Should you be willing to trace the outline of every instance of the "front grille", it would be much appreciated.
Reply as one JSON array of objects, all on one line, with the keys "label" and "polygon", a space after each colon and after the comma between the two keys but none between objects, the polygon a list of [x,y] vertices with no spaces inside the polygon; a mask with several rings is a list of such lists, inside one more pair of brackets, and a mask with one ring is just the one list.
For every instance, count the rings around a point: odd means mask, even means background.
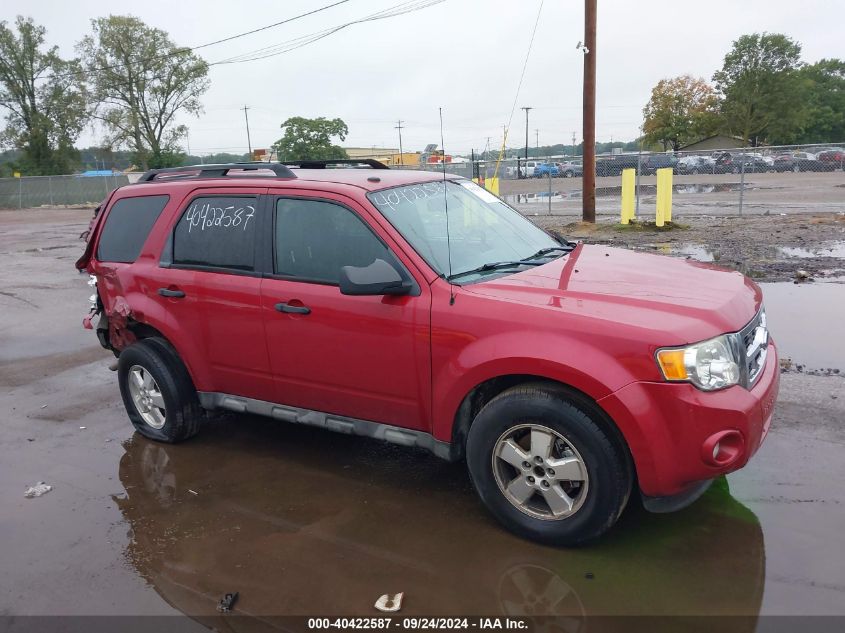
[{"label": "front grille", "polygon": [[765,311],[762,307],[757,314],[737,335],[741,369],[743,374],[742,381],[745,387],[749,389],[754,385],[761,374],[766,362],[769,337],[766,320]]}]

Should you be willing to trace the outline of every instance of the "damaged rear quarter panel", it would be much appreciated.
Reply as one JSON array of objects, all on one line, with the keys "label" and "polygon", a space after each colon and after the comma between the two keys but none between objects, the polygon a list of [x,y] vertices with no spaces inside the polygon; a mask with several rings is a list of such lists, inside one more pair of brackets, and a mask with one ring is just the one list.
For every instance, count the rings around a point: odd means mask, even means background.
[{"label": "damaged rear quarter panel", "polygon": [[[186,334],[182,325],[168,312],[163,299],[157,293],[159,287],[167,285],[166,278],[168,269],[159,267],[159,261],[171,227],[183,204],[192,193],[180,196],[168,191],[170,198],[151,230],[137,258],[134,263],[104,262],[96,260],[98,244],[107,215],[114,203],[139,191],[130,189],[116,192],[110,200],[105,213],[100,213],[89,240],[86,251],[92,254],[84,263],[83,268],[97,277],[97,286],[104,313],[108,320],[109,343],[114,350],[119,352],[135,342],[137,338],[131,328],[135,324],[145,324],[160,332],[175,349],[186,366],[197,387],[201,389],[205,382],[203,368],[191,364],[188,359],[203,359],[203,349],[186,349],[192,347],[194,338]],[[151,184],[143,189],[143,195],[161,195],[160,187]]]}]

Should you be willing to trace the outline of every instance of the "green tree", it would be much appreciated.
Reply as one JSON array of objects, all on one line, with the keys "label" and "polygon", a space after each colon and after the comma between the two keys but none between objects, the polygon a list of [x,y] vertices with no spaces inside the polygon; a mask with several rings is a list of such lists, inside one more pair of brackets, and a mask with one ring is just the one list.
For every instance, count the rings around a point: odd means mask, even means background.
[{"label": "green tree", "polygon": [[200,98],[209,87],[207,63],[188,49],[177,47],[166,32],[149,26],[139,19],[131,16],[110,16],[92,20],[93,34],[85,37],[77,46],[87,70],[92,92],[98,105],[95,116],[102,121],[107,131],[106,145],[114,147],[129,147],[134,153],[136,162],[141,168],[170,166],[181,164],[178,142],[187,132],[186,126],[176,124],[175,119],[180,112],[198,116],[202,109]]},{"label": "green tree", "polygon": [[664,150],[670,149],[677,151],[682,146],[711,135],[718,129],[718,99],[714,89],[702,79],[686,75],[662,80],[652,89],[651,98],[643,110],[644,122],[642,127],[645,143],[661,143]]},{"label": "green tree", "polygon": [[731,51],[725,56],[722,69],[716,72],[713,77],[717,90],[723,97],[721,110],[723,123],[727,130],[747,140],[765,140],[771,143],[781,143],[793,141],[799,135],[807,113],[802,93],[803,80],[799,72],[801,46],[786,35],[763,33],[742,36],[734,42]]},{"label": "green tree", "polygon": [[816,63],[806,66],[799,71],[806,84],[807,119],[799,141],[804,143],[841,142],[845,141],[845,61],[838,59],[823,59]]},{"label": "green tree", "polygon": [[45,28],[34,23],[32,19],[18,16],[13,30],[4,22],[0,22],[0,105],[7,110],[1,144],[21,150],[22,154],[16,164],[23,172],[36,175],[69,173],[77,163],[78,155],[73,145],[84,127],[88,118],[86,93],[79,85],[79,61],[61,59],[55,46],[45,50]]},{"label": "green tree", "polygon": [[338,137],[342,142],[348,134],[348,127],[341,118],[327,119],[321,117],[314,119],[299,117],[292,117],[282,123],[281,127],[284,132],[283,137],[274,143],[272,148],[277,154],[280,160],[302,160],[306,159],[323,160],[349,158],[343,147],[332,144],[332,137]]}]

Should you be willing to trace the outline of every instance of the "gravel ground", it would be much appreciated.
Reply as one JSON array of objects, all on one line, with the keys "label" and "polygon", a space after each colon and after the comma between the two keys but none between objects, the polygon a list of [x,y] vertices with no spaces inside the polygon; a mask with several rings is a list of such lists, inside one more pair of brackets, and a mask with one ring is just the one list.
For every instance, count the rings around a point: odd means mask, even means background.
[{"label": "gravel ground", "polygon": [[845,282],[845,213],[813,213],[815,214],[757,215],[742,217],[718,216],[684,217],[672,225],[661,229],[651,224],[635,224],[625,227],[604,217],[596,225],[577,222],[566,222],[566,218],[543,216],[529,216],[531,220],[544,228],[556,230],[569,239],[612,245],[692,258],[740,271],[759,281],[818,280]]}]

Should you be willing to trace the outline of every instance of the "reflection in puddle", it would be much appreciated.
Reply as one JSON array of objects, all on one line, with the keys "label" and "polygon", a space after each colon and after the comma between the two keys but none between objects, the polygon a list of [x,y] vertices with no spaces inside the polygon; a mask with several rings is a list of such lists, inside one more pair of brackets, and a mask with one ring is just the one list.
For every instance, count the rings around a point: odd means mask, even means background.
[{"label": "reflection in puddle", "polygon": [[[375,614],[372,604],[381,593],[405,592],[402,615],[562,615],[580,631],[586,614],[759,614],[766,568],[763,535],[756,516],[731,497],[726,480],[719,480],[701,500],[684,511],[669,515],[647,515],[634,499],[613,532],[593,546],[570,550],[536,545],[505,532],[484,511],[470,487],[463,464],[448,464],[428,455],[371,441],[245,416],[230,416],[227,420],[212,422],[199,438],[178,446],[157,444],[136,436],[127,442],[118,473],[127,497],[115,499],[132,532],[126,558],[170,605],[201,620],[214,614],[216,602],[225,592],[240,591],[236,612],[262,617],[286,614]],[[747,630],[754,630],[757,617],[750,617]]]},{"label": "reflection in puddle", "polygon": [[828,242],[825,246],[817,246],[812,248],[802,247],[779,247],[779,250],[782,255],[795,258],[806,258],[810,259],[815,258],[822,257],[845,258],[845,241]]},{"label": "reflection in puddle", "polygon": [[842,327],[841,316],[845,311],[845,287],[837,283],[814,283],[796,284],[789,282],[761,283],[770,331],[779,348],[780,356],[814,369],[831,368],[845,369],[845,337],[841,333]]},{"label": "reflection in puddle", "polygon": [[661,254],[682,256],[702,262],[713,262],[719,259],[716,253],[706,246],[699,244],[682,244],[680,245],[672,243],[658,243],[654,244],[647,244],[645,246]]}]

